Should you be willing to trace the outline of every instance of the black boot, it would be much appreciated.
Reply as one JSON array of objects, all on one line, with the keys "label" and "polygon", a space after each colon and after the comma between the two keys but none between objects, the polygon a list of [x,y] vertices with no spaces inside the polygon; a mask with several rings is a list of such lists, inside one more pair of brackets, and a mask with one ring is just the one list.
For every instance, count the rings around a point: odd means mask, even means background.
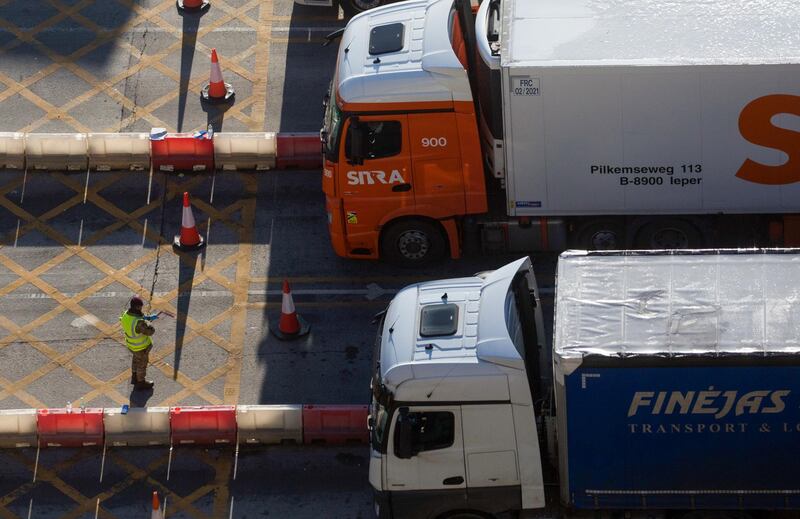
[{"label": "black boot", "polygon": [[136,384],[136,378],[135,374],[133,374],[131,375],[130,384]]},{"label": "black boot", "polygon": [[139,390],[145,390],[152,389],[154,386],[154,382],[150,380],[145,380],[141,381],[137,381],[134,386],[134,389]]}]

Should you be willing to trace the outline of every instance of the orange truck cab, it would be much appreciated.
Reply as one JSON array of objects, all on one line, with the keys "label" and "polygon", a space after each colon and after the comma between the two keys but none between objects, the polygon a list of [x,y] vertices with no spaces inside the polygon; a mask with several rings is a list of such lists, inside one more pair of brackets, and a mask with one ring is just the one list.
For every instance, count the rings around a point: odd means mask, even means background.
[{"label": "orange truck cab", "polygon": [[342,36],[336,70],[326,102],[324,125],[321,133],[324,151],[323,183],[332,242],[337,255],[354,258],[384,258],[414,264],[449,253],[453,257],[460,256],[459,223],[462,216],[487,212],[486,190],[478,126],[466,65],[466,52],[457,13],[447,1],[438,3],[428,10],[428,0],[418,0],[367,12],[352,19]]},{"label": "orange truck cab", "polygon": [[[335,72],[327,98],[322,137],[324,153],[323,185],[334,252],[348,258],[383,258],[411,266],[478,250],[489,252],[579,249],[670,249],[714,247],[800,245],[800,150],[800,64],[788,19],[800,23],[800,11],[762,13],[758,3],[732,7],[726,0],[709,0],[714,9],[699,11],[682,2],[666,17],[657,2],[631,0],[642,23],[630,24],[631,6],[611,3],[585,10],[584,1],[483,0],[475,12],[469,0],[413,0],[379,7],[353,17],[342,33]],[[687,19],[698,32],[683,35]],[[716,44],[736,34],[736,45]],[[720,17],[735,25],[718,24]]]}]

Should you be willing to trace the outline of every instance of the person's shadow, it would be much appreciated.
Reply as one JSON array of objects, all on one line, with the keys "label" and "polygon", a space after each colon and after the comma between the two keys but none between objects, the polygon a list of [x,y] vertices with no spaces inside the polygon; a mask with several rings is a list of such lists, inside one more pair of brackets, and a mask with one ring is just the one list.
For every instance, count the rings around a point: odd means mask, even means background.
[{"label": "person's shadow", "polygon": [[132,389],[130,396],[130,404],[129,404],[131,408],[141,408],[146,407],[148,400],[154,395],[154,391],[151,387],[151,389],[143,390]]}]

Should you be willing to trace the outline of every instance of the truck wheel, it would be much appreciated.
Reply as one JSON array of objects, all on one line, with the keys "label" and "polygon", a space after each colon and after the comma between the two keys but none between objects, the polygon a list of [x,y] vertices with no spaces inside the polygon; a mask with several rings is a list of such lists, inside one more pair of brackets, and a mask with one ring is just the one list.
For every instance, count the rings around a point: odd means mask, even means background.
[{"label": "truck wheel", "polygon": [[677,219],[665,219],[648,223],[642,226],[636,234],[636,240],[635,244],[637,248],[646,249],[691,249],[703,247],[704,241],[702,233],[692,224],[686,221]]},{"label": "truck wheel", "polygon": [[601,220],[593,222],[587,222],[582,225],[575,234],[574,245],[576,248],[588,250],[619,250],[625,247],[624,230],[621,224],[613,220]]},{"label": "truck wheel", "polygon": [[413,267],[425,265],[443,258],[446,251],[446,242],[442,232],[435,224],[420,220],[404,220],[390,226],[383,234],[381,241],[381,250],[383,257],[389,261],[405,267]]},{"label": "truck wheel", "polygon": [[341,0],[341,6],[346,16],[351,17],[364,11],[390,3],[390,0]]}]

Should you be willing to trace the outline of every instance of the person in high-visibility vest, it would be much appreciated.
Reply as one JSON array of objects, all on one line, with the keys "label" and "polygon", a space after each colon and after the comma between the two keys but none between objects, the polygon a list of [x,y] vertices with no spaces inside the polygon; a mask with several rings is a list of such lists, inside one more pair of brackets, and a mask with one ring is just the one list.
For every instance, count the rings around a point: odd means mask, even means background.
[{"label": "person in high-visibility vest", "polygon": [[158,315],[144,315],[142,311],[144,302],[139,296],[133,296],[130,301],[128,310],[122,313],[119,319],[124,335],[126,345],[132,353],[131,382],[136,390],[150,389],[154,386],[154,382],[146,379],[146,371],[149,360],[149,354],[152,348],[152,341],[151,336],[155,333],[155,329],[148,322],[156,319]]}]

